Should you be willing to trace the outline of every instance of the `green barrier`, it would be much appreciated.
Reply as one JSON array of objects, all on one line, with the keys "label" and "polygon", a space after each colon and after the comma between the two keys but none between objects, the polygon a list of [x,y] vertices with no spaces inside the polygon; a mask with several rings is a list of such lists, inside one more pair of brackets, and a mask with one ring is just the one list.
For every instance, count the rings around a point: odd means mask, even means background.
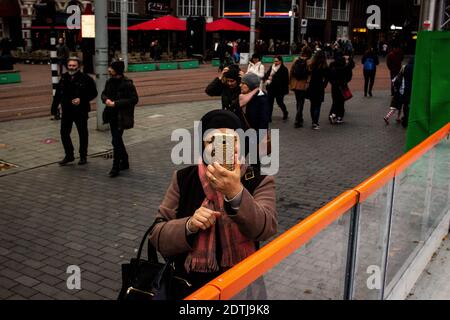
[{"label": "green barrier", "polygon": [[[284,62],[293,62],[296,57],[297,56],[291,55],[282,55],[283,61]],[[262,63],[273,63],[274,57],[276,56],[263,56],[262,61]]]},{"label": "green barrier", "polygon": [[410,112],[408,123],[406,149],[410,150],[432,134],[437,131],[450,121],[450,69],[448,66],[448,62],[450,55],[450,32],[433,32],[425,31],[419,33],[417,42]]},{"label": "green barrier", "polygon": [[131,72],[138,72],[155,71],[156,69],[156,64],[152,63],[150,64],[132,64],[128,65],[128,71]]},{"label": "green barrier", "polygon": [[199,68],[199,61],[197,60],[190,60],[192,61],[187,61],[179,62],[179,65],[180,69],[190,69]]},{"label": "green barrier", "polygon": [[216,58],[212,59],[212,66],[217,67],[221,66],[220,65],[220,59]]},{"label": "green barrier", "polygon": [[274,57],[272,56],[263,56],[262,61],[262,63],[273,63]]},{"label": "green barrier", "polygon": [[20,83],[21,81],[20,71],[12,71],[10,72],[0,72],[0,84],[1,84]]},{"label": "green barrier", "polygon": [[178,63],[176,62],[167,62],[165,63],[159,63],[159,70],[174,70],[178,69]]}]

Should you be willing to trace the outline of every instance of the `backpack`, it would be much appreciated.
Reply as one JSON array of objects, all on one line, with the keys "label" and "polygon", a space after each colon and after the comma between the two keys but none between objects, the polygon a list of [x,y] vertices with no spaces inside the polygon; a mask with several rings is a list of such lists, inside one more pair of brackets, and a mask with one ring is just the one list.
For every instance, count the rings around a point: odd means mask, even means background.
[{"label": "backpack", "polygon": [[364,64],[364,70],[369,71],[373,71],[375,68],[375,62],[373,58],[366,58],[366,60]]},{"label": "backpack", "polygon": [[295,63],[293,67],[293,75],[295,79],[300,80],[306,80],[308,77],[307,63],[305,59],[301,59],[300,57]]}]

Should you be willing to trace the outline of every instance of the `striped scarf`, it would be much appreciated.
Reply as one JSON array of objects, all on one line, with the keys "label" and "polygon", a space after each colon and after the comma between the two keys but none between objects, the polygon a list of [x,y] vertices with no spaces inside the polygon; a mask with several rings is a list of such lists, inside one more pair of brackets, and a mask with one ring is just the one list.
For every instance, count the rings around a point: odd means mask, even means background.
[{"label": "striped scarf", "polygon": [[[198,174],[206,197],[202,205],[208,209],[221,212],[214,225],[208,229],[199,231],[193,246],[193,250],[188,255],[185,261],[185,268],[187,272],[218,272],[220,268],[225,269],[230,268],[256,251],[255,243],[244,236],[240,231],[236,223],[231,220],[223,209],[224,201],[223,195],[212,188],[206,175],[207,166],[201,162],[198,166]],[[221,248],[221,255],[220,260],[218,263],[216,249],[217,249],[216,228],[218,228],[219,240]]]}]

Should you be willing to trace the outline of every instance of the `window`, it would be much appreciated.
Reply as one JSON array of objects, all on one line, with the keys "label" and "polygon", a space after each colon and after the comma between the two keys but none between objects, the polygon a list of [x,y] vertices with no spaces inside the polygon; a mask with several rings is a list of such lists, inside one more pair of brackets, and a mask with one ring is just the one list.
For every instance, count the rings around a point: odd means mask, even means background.
[{"label": "window", "polygon": [[[121,0],[110,0],[109,3],[109,12],[114,13],[120,14],[121,6]],[[136,0],[128,0],[128,13],[131,14],[136,14]]]},{"label": "window", "polygon": [[178,0],[177,10],[178,16],[182,17],[195,16],[204,16],[208,17],[212,16],[212,7],[211,0]]},{"label": "window", "polygon": [[307,0],[306,13],[305,17],[311,19],[316,19],[325,20],[327,15],[327,1],[325,0]]}]

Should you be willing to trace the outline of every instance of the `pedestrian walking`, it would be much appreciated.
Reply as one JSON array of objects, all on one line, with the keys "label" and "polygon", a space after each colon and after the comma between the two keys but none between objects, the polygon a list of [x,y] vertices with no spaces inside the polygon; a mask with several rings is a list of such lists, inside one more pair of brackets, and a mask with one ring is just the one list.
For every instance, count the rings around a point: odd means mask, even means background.
[{"label": "pedestrian walking", "polygon": [[259,77],[261,81],[261,85],[260,88],[263,89],[263,79],[265,75],[265,68],[263,64],[261,62],[261,57],[258,53],[254,53],[250,61],[247,69],[246,74],[250,73],[254,73],[255,74]]},{"label": "pedestrian walking", "polygon": [[369,48],[362,57],[363,73],[365,81],[364,84],[364,95],[366,98],[368,94],[371,98],[373,95],[373,88],[376,75],[377,67],[379,64],[379,59],[373,48]]},{"label": "pedestrian walking", "polygon": [[123,140],[123,131],[134,127],[134,112],[135,106],[138,102],[138,97],[137,92],[132,80],[124,76],[124,70],[125,66],[123,61],[115,61],[110,64],[108,70],[110,77],[107,81],[101,96],[103,102],[106,106],[103,113],[103,119],[104,123],[109,123],[112,137],[113,155],[113,165],[109,175],[111,178],[118,176],[121,171],[129,169],[129,156],[126,150]]},{"label": "pedestrian walking", "polygon": [[404,58],[404,55],[402,49],[397,46],[395,46],[391,52],[387,55],[386,59],[386,63],[388,68],[390,72],[391,84],[391,95],[394,96],[394,89],[392,85],[392,81],[399,73],[402,67],[402,63]]},{"label": "pedestrian walking", "polygon": [[66,68],[68,60],[70,54],[70,50],[66,44],[63,38],[59,38],[58,40],[58,44],[56,46],[57,57],[59,69],[59,73],[60,77],[65,71],[66,73]]},{"label": "pedestrian walking", "polygon": [[[407,128],[408,124],[409,112],[409,107],[411,99],[412,89],[413,72],[414,68],[414,57],[411,57],[407,64],[401,68],[399,73],[393,80],[394,96],[392,97],[390,109],[384,118],[386,125],[389,125],[389,120],[397,111],[397,123],[401,123],[403,127]],[[401,116],[403,110],[403,118]]]},{"label": "pedestrian walking", "polygon": [[[215,163],[208,163],[208,159],[200,159],[198,164],[174,172],[165,196],[156,215],[155,224],[149,236],[150,242],[163,256],[173,259],[175,276],[186,279],[191,285],[188,291],[178,292],[178,298],[182,299],[253,253],[259,248],[259,241],[265,241],[277,232],[277,218],[275,184],[275,177],[261,175],[250,166],[237,162],[234,170],[230,171]],[[202,128],[202,136],[207,131],[212,131],[200,142],[204,151],[211,143],[212,133],[241,129],[241,123],[234,113],[222,110],[213,110],[204,115],[201,120]],[[263,288],[259,296],[254,298],[264,298],[266,293]]]},{"label": "pedestrian walking", "polygon": [[283,121],[288,119],[288,114],[287,108],[284,102],[284,98],[289,92],[289,72],[287,68],[284,64],[282,56],[276,56],[272,65],[267,72],[264,78],[269,101],[270,111],[270,122],[272,122],[272,117],[274,104],[275,100],[283,113]]},{"label": "pedestrian walking", "polygon": [[312,122],[312,130],[319,130],[320,128],[319,122],[322,103],[324,102],[325,93],[325,89],[329,83],[330,72],[327,61],[324,51],[320,50],[314,56],[311,61],[310,68],[311,76],[307,92],[307,96],[310,101],[311,105],[310,110]]},{"label": "pedestrian walking", "polygon": [[94,99],[97,95],[96,84],[92,78],[80,70],[81,66],[81,61],[76,57],[69,57],[67,64],[68,71],[62,75],[56,90],[52,105],[52,114],[56,115],[60,103],[62,110],[61,126],[60,133],[65,153],[65,157],[58,163],[62,166],[74,161],[74,148],[70,136],[73,124],[76,125],[80,141],[79,148],[80,159],[78,164],[83,165],[87,163],[88,135],[88,114],[90,110],[90,101]]},{"label": "pedestrian walking", "polygon": [[352,71],[355,66],[355,64],[351,56],[347,58],[343,55],[342,51],[338,50],[335,54],[334,61],[330,65],[330,81],[332,88],[332,106],[330,111],[329,118],[331,124],[342,124],[345,113],[345,102],[348,97],[346,97],[348,90],[348,84],[352,78]]},{"label": "pedestrian walking", "polygon": [[308,87],[309,83],[310,75],[309,67],[310,61],[312,54],[312,49],[308,46],[304,46],[301,53],[300,57],[295,60],[291,68],[290,73],[290,89],[295,92],[296,105],[296,109],[295,128],[299,128],[303,127],[304,120],[303,117],[303,110],[306,97],[306,91]]},{"label": "pedestrian walking", "polygon": [[234,112],[238,111],[239,103],[239,96],[241,92],[240,85],[241,80],[239,67],[235,65],[228,66],[230,67],[225,67],[219,75],[209,84],[205,90],[206,94],[210,96],[221,96],[222,106],[222,110],[228,110]]}]

